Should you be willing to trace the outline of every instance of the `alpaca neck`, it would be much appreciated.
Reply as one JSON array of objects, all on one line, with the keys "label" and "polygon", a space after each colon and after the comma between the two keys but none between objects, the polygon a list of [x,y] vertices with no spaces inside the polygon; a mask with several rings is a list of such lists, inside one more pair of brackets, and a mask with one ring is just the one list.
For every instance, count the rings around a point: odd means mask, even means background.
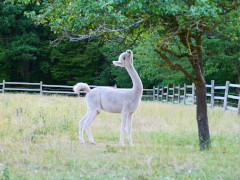
[{"label": "alpaca neck", "polygon": [[138,74],[133,66],[129,66],[131,67],[127,67],[126,69],[128,72],[132,80],[133,84],[133,89],[132,87],[133,91],[135,91],[137,94],[138,92],[142,94],[143,90],[143,87],[142,82]]}]

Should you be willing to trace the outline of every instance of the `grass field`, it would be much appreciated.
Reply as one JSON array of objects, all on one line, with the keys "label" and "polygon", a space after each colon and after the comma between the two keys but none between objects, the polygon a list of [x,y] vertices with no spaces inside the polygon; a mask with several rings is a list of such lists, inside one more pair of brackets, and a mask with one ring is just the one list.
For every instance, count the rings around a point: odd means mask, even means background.
[{"label": "grass field", "polygon": [[45,96],[21,94],[0,94],[0,179],[119,179],[123,180],[144,179],[233,179],[240,179],[240,119],[235,112],[228,111],[224,113],[218,109],[213,111],[209,108],[209,122],[212,144],[211,151],[199,151],[197,127],[195,116],[195,106],[174,105],[151,102],[142,102],[140,107],[134,114],[132,135],[134,147],[127,146],[127,134],[125,134],[125,147],[119,146],[121,115],[103,112],[92,122],[91,129],[96,145],[89,144],[85,130],[84,136],[87,143],[81,145],[78,141],[78,122],[85,114],[87,110],[85,98],[81,98],[61,96]]}]

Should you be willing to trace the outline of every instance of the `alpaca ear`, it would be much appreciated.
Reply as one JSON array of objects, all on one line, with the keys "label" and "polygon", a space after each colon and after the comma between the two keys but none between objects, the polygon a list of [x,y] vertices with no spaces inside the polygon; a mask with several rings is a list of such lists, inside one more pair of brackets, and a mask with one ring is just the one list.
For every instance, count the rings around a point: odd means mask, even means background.
[{"label": "alpaca ear", "polygon": [[131,50],[127,50],[127,52],[130,56],[132,53],[132,51]]}]

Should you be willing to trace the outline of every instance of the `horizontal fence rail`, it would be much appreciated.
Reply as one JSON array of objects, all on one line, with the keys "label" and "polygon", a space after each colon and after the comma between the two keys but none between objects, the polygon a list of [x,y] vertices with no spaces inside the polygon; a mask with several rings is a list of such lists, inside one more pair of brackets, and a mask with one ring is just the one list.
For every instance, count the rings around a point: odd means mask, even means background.
[{"label": "horizontal fence rail", "polygon": [[[156,101],[170,103],[175,104],[173,103],[184,104],[190,104],[194,105],[195,103],[196,98],[195,93],[196,88],[194,82],[192,85],[188,85],[184,84],[184,87],[180,87],[180,85],[177,86],[176,87],[174,83],[170,89],[169,85],[166,86],[162,85],[161,88],[159,85],[157,88],[153,87],[154,91],[153,93],[155,94],[153,100]],[[234,95],[229,94],[229,88],[236,88],[240,88],[240,84],[232,84],[231,85],[229,81],[227,81],[225,86],[216,86],[214,85],[215,81],[213,80],[212,80],[210,85],[206,83],[206,88],[211,90],[206,92],[206,98],[210,98],[210,104],[207,105],[213,107],[214,109],[214,104],[217,104],[216,100],[221,100],[223,103],[222,110],[232,110],[237,111],[238,116],[240,112],[240,94]],[[215,96],[215,90],[225,91],[224,95],[222,96]],[[231,103],[235,105],[235,106],[230,106],[231,102],[229,101],[233,101],[237,99],[237,103]],[[239,89],[235,91],[238,92],[240,91],[240,89]]]},{"label": "horizontal fence rail", "polygon": [[[189,104],[194,105],[196,100],[195,91],[195,85],[193,82],[192,85],[186,85],[185,83],[183,87],[173,84],[171,88],[169,85],[165,86],[164,85],[155,87],[154,85],[152,89],[143,89],[143,93],[142,98],[149,98],[157,102],[163,102],[175,104],[185,104],[183,105]],[[19,82],[7,82],[4,80],[0,85],[0,92],[5,93],[5,91],[25,91],[38,92],[42,95],[43,93],[48,94],[66,94],[75,95],[86,94],[86,91],[81,91],[77,94],[78,93],[73,92],[73,86],[61,85],[51,85],[43,84],[41,80],[39,83]],[[232,110],[237,111],[238,116],[240,112],[240,94],[229,94],[229,88],[239,88],[237,92],[240,92],[240,84],[231,84],[227,81],[225,86],[215,86],[214,82],[216,81],[212,80],[210,85],[206,84],[207,91],[210,87],[211,90],[206,92],[206,98],[210,98],[210,104],[207,105],[214,108],[215,103],[219,102],[219,99],[223,104],[222,110]],[[90,88],[103,87],[117,88],[117,85],[111,86],[103,86],[89,85]],[[215,90],[220,91],[226,91],[220,96],[215,96]],[[14,85],[29,86],[27,87],[7,87],[10,85]],[[230,101],[237,101],[237,103],[231,103],[236,106],[231,105]],[[128,89],[126,88],[120,88],[123,89]]]}]

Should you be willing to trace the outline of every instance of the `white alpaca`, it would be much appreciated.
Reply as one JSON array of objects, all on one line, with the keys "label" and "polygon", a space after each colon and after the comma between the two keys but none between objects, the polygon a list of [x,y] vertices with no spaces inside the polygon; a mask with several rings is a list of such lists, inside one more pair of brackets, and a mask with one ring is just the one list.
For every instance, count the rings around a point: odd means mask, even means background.
[{"label": "white alpaca", "polygon": [[132,80],[133,84],[133,89],[124,89],[102,88],[95,88],[90,90],[89,86],[84,83],[77,83],[73,88],[74,92],[78,93],[82,89],[87,90],[86,100],[88,108],[87,114],[85,115],[79,123],[79,134],[80,142],[83,143],[85,142],[83,138],[83,128],[85,124],[86,129],[89,139],[90,143],[95,144],[94,140],[89,129],[90,125],[97,115],[100,113],[101,109],[113,113],[122,113],[121,132],[120,141],[120,145],[123,145],[124,133],[125,127],[127,122],[127,128],[129,144],[132,145],[132,139],[131,134],[133,113],[137,110],[140,104],[143,90],[143,86],[141,80],[133,66],[133,55],[132,51],[128,50],[121,54],[118,61],[112,61],[115,66],[125,67],[129,74]]}]

